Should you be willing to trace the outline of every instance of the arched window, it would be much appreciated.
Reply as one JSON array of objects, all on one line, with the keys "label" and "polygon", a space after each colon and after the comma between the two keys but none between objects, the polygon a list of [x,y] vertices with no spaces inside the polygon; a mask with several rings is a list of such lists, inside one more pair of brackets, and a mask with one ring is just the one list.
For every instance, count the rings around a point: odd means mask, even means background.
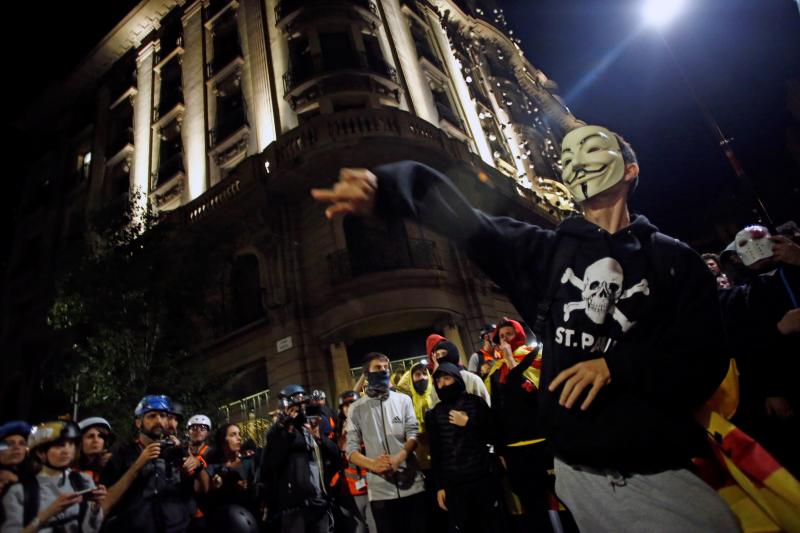
[{"label": "arched window", "polygon": [[232,321],[235,328],[243,326],[263,317],[265,313],[262,296],[263,290],[261,283],[260,271],[258,258],[252,254],[245,254],[236,257],[233,264],[231,275]]}]

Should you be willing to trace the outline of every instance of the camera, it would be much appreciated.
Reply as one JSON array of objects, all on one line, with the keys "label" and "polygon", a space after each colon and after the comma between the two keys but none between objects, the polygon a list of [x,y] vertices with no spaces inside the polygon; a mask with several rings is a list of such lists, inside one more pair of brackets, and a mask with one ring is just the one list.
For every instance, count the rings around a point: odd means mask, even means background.
[{"label": "camera", "polygon": [[160,441],[160,449],[159,458],[163,459],[168,463],[179,463],[184,459],[187,454],[181,445],[175,443],[172,439],[167,438]]}]

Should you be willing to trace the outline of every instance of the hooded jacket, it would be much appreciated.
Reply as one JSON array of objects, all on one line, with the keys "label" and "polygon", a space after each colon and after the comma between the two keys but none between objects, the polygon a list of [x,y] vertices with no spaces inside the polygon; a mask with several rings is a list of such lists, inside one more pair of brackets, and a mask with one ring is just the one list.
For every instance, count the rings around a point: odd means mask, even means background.
[{"label": "hooded jacket", "polygon": [[[373,169],[378,178],[377,214],[410,217],[454,241],[506,293],[525,321],[535,324],[537,305],[551,294],[550,280],[557,280],[545,325],[539,408],[543,428],[556,456],[569,464],[633,472],[655,472],[686,465],[691,457],[704,449],[705,435],[691,414],[711,396],[728,369],[715,284],[701,258],[684,243],[655,236],[657,229],[643,216],[633,214],[631,224],[612,235],[579,215],[565,220],[553,231],[507,217],[491,216],[473,208],[449,179],[435,170],[415,162],[401,162]],[[557,403],[561,388],[550,394],[546,387],[558,374],[580,362],[604,357],[612,378],[585,412],[578,406],[568,410]],[[572,251],[567,266],[554,264],[552,259],[563,246]],[[459,177],[465,188],[475,188],[475,180]]]},{"label": "hooded jacket", "polygon": [[[433,486],[438,489],[454,485],[484,481],[491,472],[491,460],[487,446],[494,443],[494,431],[492,418],[488,404],[476,395],[467,393],[460,371],[455,365],[445,362],[440,365],[434,374],[434,378],[443,374],[452,376],[459,391],[456,399],[451,401],[440,401],[425,417],[428,429],[431,452]],[[449,414],[451,410],[464,411],[468,417],[468,423],[463,427],[450,423]]]},{"label": "hooded jacket", "polygon": [[[463,368],[460,363],[460,353],[456,345],[447,339],[438,335],[434,334],[428,337],[429,356],[433,362],[433,352],[438,349],[443,349],[447,350],[447,354],[438,361],[451,363],[459,369],[462,379],[466,385],[466,392],[480,396],[487,404],[491,403],[490,396],[483,381],[476,375]],[[432,397],[433,405],[437,404],[439,400],[435,387],[432,392]],[[433,338],[436,342],[431,342]]]},{"label": "hooded jacket", "polygon": [[[521,324],[514,320],[506,318],[496,329],[492,341],[499,345],[499,331],[502,327],[511,326],[515,331],[515,335],[509,344],[512,350],[512,355],[518,364],[523,361],[528,354],[535,349],[526,344],[526,334]],[[542,363],[541,350],[531,362],[517,369],[512,376],[523,381],[519,384],[527,389],[538,391],[540,383],[540,371]],[[492,382],[503,384],[507,381],[511,370],[505,359],[501,358],[495,362],[485,381],[487,389],[492,395]],[[491,377],[497,372],[495,379]],[[516,377],[521,374],[520,378]]]}]

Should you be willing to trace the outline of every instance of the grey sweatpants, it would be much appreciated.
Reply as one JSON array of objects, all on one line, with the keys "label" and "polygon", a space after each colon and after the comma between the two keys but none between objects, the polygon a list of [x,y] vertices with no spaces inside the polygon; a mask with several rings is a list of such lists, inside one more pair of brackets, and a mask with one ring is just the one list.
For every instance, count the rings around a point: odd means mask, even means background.
[{"label": "grey sweatpants", "polygon": [[555,486],[557,495],[571,512],[581,532],[590,533],[608,532],[613,533],[630,532],[689,533],[724,533],[741,531],[739,524],[727,505],[711,487],[687,470],[672,470],[650,475],[636,474],[624,477],[615,472],[606,472],[580,467],[573,467],[555,458]]}]

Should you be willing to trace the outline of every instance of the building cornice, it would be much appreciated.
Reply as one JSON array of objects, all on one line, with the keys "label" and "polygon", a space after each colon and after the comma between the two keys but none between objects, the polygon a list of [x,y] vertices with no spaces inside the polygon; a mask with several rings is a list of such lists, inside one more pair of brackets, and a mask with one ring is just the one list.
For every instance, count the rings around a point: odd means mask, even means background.
[{"label": "building cornice", "polygon": [[132,48],[138,48],[149,34],[159,27],[161,19],[175,6],[184,4],[183,0],[143,0],[121,21],[90,51],[66,80],[47,88],[39,98],[20,115],[16,122],[17,126],[24,130],[36,129],[39,125],[52,118],[73,102],[73,98],[99,81],[114,64],[121,57]]}]

